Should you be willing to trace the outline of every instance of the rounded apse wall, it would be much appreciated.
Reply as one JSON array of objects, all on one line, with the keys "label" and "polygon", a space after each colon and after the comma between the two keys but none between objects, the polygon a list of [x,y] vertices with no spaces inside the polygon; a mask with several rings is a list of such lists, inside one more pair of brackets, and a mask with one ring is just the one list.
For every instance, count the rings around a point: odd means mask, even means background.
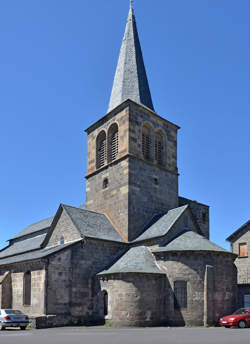
[{"label": "rounded apse wall", "polygon": [[106,321],[120,326],[153,326],[163,324],[163,302],[162,293],[164,286],[165,275],[157,274],[131,273],[121,273],[110,275],[102,276],[101,281],[101,286],[102,290],[106,290],[108,294],[108,310],[106,318]]}]

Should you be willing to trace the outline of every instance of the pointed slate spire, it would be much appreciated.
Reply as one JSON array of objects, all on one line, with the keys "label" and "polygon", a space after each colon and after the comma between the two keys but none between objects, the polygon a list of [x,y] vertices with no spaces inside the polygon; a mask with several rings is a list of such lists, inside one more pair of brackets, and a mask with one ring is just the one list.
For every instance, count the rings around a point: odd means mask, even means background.
[{"label": "pointed slate spire", "polygon": [[110,111],[127,99],[131,99],[137,103],[142,104],[146,106],[154,111],[152,100],[145,68],[136,23],[133,7],[133,1],[130,0],[130,8],[126,26],[125,33],[122,44],[119,58],[114,80],[110,101],[108,111]]}]

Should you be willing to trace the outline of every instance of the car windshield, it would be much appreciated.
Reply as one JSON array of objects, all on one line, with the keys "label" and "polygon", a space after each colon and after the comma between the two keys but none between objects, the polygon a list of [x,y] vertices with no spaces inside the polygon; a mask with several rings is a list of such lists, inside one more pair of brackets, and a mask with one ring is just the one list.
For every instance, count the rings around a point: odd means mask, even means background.
[{"label": "car windshield", "polygon": [[232,314],[237,315],[241,315],[248,314],[249,310],[245,309],[238,309],[237,311]]},{"label": "car windshield", "polygon": [[6,314],[15,314],[15,315],[19,314],[23,314],[21,311],[17,310],[6,309],[6,311],[5,309]]}]

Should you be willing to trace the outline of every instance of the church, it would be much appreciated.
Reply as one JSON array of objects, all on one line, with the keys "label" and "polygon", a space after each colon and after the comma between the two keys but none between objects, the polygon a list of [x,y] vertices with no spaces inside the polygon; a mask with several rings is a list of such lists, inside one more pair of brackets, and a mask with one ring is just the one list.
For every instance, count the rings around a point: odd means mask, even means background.
[{"label": "church", "polygon": [[237,272],[234,262],[237,256],[209,241],[209,206],[181,197],[178,192],[177,139],[178,126],[157,114],[154,109],[138,34],[134,10],[131,2],[107,113],[95,123],[86,129],[88,140],[88,164],[86,176],[86,202],[82,207],[60,204],[55,215],[28,226],[9,241],[9,245],[0,252],[0,308],[10,308],[19,309],[31,317],[33,326],[38,328],[74,324],[108,323],[120,326],[155,326],[159,325],[178,326],[215,324],[221,316],[235,311],[237,300]]}]

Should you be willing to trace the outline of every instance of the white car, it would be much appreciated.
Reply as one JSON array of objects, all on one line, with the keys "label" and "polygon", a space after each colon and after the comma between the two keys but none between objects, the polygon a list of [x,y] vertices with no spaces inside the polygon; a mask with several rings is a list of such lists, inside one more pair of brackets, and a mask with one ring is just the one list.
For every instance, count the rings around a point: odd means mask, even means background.
[{"label": "white car", "polygon": [[5,330],[7,326],[8,327],[20,327],[21,330],[25,330],[29,323],[29,317],[18,310],[8,309],[0,309],[0,330]]}]

